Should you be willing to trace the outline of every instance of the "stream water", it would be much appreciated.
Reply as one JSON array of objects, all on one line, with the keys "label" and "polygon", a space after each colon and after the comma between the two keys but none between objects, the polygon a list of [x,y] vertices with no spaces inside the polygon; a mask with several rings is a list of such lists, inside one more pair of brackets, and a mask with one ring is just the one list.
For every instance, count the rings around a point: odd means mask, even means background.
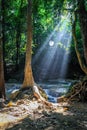
[{"label": "stream water", "polygon": [[56,103],[57,102],[57,98],[67,93],[68,90],[73,82],[74,81],[64,80],[58,79],[60,80],[56,79],[58,80],[50,80],[44,83],[39,83],[41,87],[42,87],[48,96],[48,100],[51,102],[55,102]]},{"label": "stream water", "polygon": [[[57,102],[57,98],[61,96],[62,95],[63,95],[67,92],[70,87],[75,81],[69,80],[62,80],[58,79],[60,80],[56,79],[58,80],[50,80],[45,82],[41,82],[37,83],[40,84],[38,85],[42,87],[48,96],[48,100],[51,102],[55,102],[56,103]],[[19,89],[20,89],[21,84],[13,83],[7,83],[6,86],[6,94],[9,99],[9,95],[12,93],[13,89],[15,91]]]}]

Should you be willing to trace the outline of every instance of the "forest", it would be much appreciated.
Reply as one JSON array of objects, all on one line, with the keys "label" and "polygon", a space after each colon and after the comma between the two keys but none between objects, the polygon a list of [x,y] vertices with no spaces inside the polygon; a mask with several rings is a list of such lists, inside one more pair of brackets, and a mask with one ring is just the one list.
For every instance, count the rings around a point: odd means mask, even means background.
[{"label": "forest", "polygon": [[87,0],[0,0],[0,130],[78,130],[87,130]]}]

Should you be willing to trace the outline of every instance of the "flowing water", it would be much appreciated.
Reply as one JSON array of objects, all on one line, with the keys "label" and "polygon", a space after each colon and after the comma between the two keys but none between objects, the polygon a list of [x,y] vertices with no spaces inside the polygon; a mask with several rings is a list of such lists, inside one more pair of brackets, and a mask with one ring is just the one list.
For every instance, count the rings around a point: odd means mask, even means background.
[{"label": "flowing water", "polygon": [[[44,82],[38,83],[44,90],[48,96],[48,100],[51,102],[57,102],[57,98],[61,96],[62,95],[63,95],[67,92],[70,87],[75,81],[67,80],[62,80],[58,79],[60,80],[56,79],[58,80],[51,80]],[[21,85],[22,84],[11,83],[7,83],[6,86],[6,92],[8,99],[9,97],[9,95],[13,92],[11,91],[15,91],[19,89],[20,89]]]},{"label": "flowing water", "polygon": [[44,83],[39,83],[40,85],[44,90],[48,96],[48,100],[51,102],[55,102],[56,103],[57,102],[57,98],[65,94],[66,94],[70,87],[73,82],[73,81],[59,80],[50,80]]}]

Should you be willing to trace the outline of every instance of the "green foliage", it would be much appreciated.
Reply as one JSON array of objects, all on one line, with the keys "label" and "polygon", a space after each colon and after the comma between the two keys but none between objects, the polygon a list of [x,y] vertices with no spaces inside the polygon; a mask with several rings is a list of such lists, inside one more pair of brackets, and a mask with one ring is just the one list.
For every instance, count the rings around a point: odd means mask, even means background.
[{"label": "green foliage", "polygon": [[12,63],[10,64],[14,64],[16,61],[16,39],[17,31],[20,31],[18,30],[21,26],[21,28],[20,32],[21,31],[19,35],[20,35],[20,44],[19,42],[20,50],[20,56],[22,53],[22,56],[25,52],[26,35],[26,22],[25,18],[26,20],[26,16],[25,13],[26,15],[27,4],[27,0],[10,0],[10,2],[7,2],[6,0],[5,7],[5,17],[4,15],[5,19],[5,26],[4,24],[5,28],[5,59],[7,64]]},{"label": "green foliage", "polygon": [[[38,48],[42,45],[48,36],[53,32],[54,29],[54,27],[56,32],[61,31],[60,32],[64,31],[66,25],[66,29],[68,33],[70,33],[72,25],[72,23],[68,21],[67,15],[69,14],[70,18],[71,18],[74,11],[75,9],[76,11],[76,0],[52,0],[54,1],[46,0],[33,0],[33,17],[32,15],[33,23],[33,35],[32,54],[35,55],[35,52],[36,54]],[[18,42],[19,46],[19,62],[21,62],[21,59],[24,60],[25,53],[26,49],[27,29],[27,0],[13,0],[7,1],[5,0],[5,8],[4,12],[5,22],[5,60],[7,64],[14,64],[16,63],[17,47],[17,38],[20,35]],[[58,44],[59,47],[67,51],[68,53],[69,48],[71,48],[71,52],[72,58],[75,62],[78,62],[76,57],[74,45],[73,39],[72,42],[71,46],[67,47],[60,42]],[[78,41],[79,41],[79,48],[81,52],[83,51],[82,46],[82,42],[80,30],[79,20],[77,20],[76,32]],[[61,19],[61,24],[63,24],[64,25],[60,27],[60,31],[58,27],[58,25],[56,28],[56,26]],[[17,32],[19,32],[19,35],[17,36]],[[87,5],[86,3],[86,7],[87,9]],[[67,36],[66,38],[68,38]],[[66,45],[66,42],[65,43]]]}]

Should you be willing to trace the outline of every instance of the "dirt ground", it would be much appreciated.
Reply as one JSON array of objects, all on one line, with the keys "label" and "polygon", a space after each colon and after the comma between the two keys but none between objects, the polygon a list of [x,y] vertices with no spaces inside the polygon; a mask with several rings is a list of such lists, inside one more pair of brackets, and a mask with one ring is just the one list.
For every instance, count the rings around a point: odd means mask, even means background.
[{"label": "dirt ground", "polygon": [[22,99],[15,102],[14,103],[12,102],[8,103],[6,107],[0,109],[0,130],[87,130],[87,103],[72,103],[70,104],[66,103],[52,104],[54,105],[50,107],[45,104],[44,105],[41,101],[33,100],[31,101],[27,99]]}]

